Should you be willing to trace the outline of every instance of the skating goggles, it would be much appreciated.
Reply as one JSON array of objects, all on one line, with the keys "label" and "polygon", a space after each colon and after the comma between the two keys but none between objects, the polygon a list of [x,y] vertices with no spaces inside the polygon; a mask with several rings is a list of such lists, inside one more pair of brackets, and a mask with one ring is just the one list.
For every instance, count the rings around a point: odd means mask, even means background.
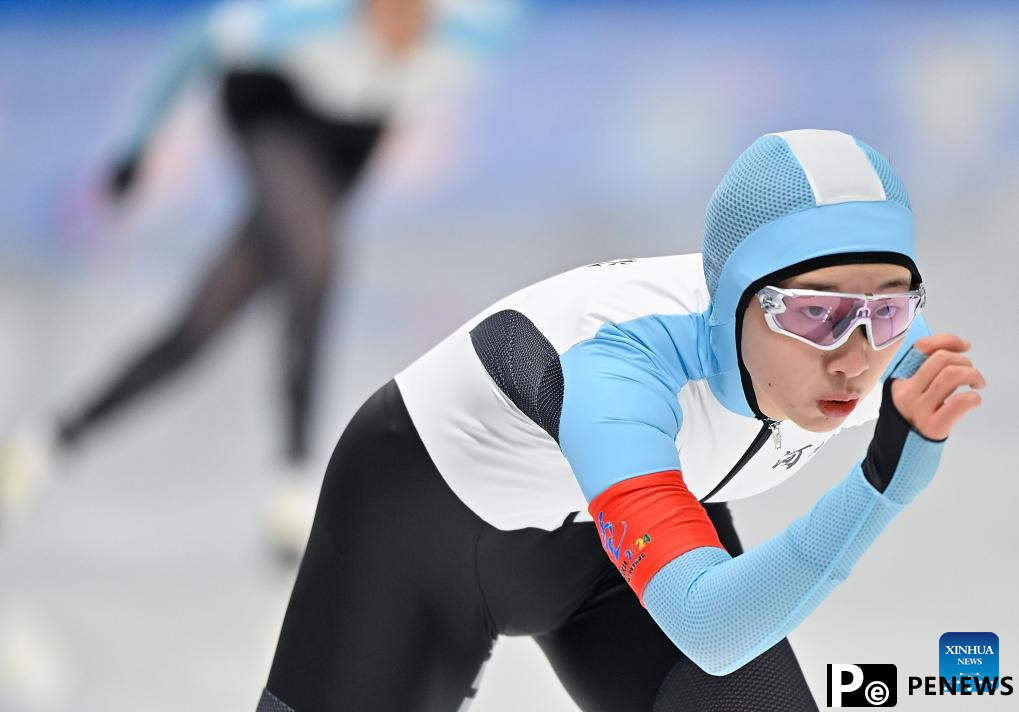
[{"label": "skating goggles", "polygon": [[772,330],[826,351],[837,349],[849,339],[857,326],[864,325],[871,347],[879,350],[891,345],[905,334],[926,303],[926,291],[921,283],[917,289],[903,293],[879,295],[869,294],[852,294],[766,286],[756,294],[768,325]]}]

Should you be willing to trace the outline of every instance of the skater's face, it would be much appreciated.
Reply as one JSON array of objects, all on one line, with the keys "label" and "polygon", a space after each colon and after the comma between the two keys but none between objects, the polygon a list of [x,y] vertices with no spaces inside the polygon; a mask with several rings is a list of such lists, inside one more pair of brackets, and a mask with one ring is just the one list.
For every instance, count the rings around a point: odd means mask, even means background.
[{"label": "skater's face", "polygon": [[378,38],[387,49],[395,54],[401,54],[409,50],[418,40],[424,32],[428,19],[428,0],[365,0],[365,11],[370,25]]},{"label": "skater's face", "polygon": [[[871,346],[862,325],[855,328],[849,339],[837,349],[825,351],[769,329],[757,299],[752,299],[743,319],[741,347],[743,361],[751,379],[760,410],[768,417],[778,420],[789,420],[810,432],[828,432],[840,426],[852,410],[844,401],[855,398],[862,400],[873,389],[898,350],[895,344],[877,351]],[[911,272],[903,266],[883,263],[832,266],[803,273],[774,286],[783,288],[866,294],[908,292],[911,284]],[[842,405],[830,401],[843,401]]]}]

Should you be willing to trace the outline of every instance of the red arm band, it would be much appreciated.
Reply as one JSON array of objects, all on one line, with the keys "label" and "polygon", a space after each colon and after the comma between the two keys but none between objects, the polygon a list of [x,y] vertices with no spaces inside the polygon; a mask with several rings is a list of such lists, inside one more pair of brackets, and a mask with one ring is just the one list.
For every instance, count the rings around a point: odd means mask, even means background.
[{"label": "red arm band", "polygon": [[598,528],[603,548],[640,599],[646,585],[659,570],[672,560],[693,549],[708,546],[724,548],[705,510],[684,484],[681,471],[673,470],[626,479],[606,489],[590,503],[589,510]]}]

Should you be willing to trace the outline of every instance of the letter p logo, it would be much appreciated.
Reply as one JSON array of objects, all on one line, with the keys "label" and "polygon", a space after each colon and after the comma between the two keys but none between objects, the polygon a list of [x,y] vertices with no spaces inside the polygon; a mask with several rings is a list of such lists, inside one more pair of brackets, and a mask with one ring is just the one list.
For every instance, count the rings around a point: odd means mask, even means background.
[{"label": "letter p logo", "polygon": [[862,669],[858,665],[852,664],[828,664],[829,697],[827,706],[839,708],[843,707],[842,698],[844,692],[851,692],[859,689],[863,682],[864,677]]},{"label": "letter p logo", "polygon": [[828,692],[827,705],[834,708],[851,707],[892,707],[896,705],[896,666],[889,664],[828,664]]}]

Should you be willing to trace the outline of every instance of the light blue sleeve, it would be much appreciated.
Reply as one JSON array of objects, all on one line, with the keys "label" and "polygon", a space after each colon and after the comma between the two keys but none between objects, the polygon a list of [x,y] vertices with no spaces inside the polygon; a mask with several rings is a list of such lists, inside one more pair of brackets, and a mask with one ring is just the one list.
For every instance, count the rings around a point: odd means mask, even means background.
[{"label": "light blue sleeve", "polygon": [[141,107],[123,145],[122,156],[139,156],[184,88],[195,78],[214,74],[231,62],[228,55],[239,54],[253,67],[272,66],[297,45],[316,34],[331,32],[350,22],[354,5],[352,0],[285,1],[278,0],[269,2],[236,2],[224,4],[194,19],[181,30],[172,45],[167,58],[145,96]]},{"label": "light blue sleeve", "polygon": [[155,80],[145,94],[140,109],[129,129],[121,149],[121,156],[125,158],[140,156],[154,133],[182,90],[192,78],[207,71],[216,65],[211,26],[215,15],[207,13],[188,24],[178,35],[173,43],[167,59],[163,64]]},{"label": "light blue sleeve", "polygon": [[[814,508],[772,539],[736,558],[717,548],[699,548],[682,555],[662,568],[645,587],[643,602],[650,614],[675,644],[701,668],[712,675],[724,675],[738,669],[786,637],[847,576],[858,559],[896,515],[932,480],[945,442],[930,441],[912,430],[906,439],[897,468],[884,494],[869,485],[859,461],[843,481],[823,496]],[[895,378],[912,375],[925,358],[913,350],[894,373]]]},{"label": "light blue sleeve", "polygon": [[912,351],[917,354],[912,348],[914,343],[920,339],[931,335],[931,331],[922,315],[919,315],[915,320],[904,338],[897,348],[896,353],[881,378],[881,384],[892,374],[892,372],[907,355]]},{"label": "light blue sleeve", "polygon": [[560,447],[569,462],[588,501],[615,483],[632,477],[670,470],[679,470],[681,466],[675,440],[682,423],[682,415],[676,395],[684,383],[680,374],[668,368],[657,355],[664,345],[651,342],[667,340],[668,336],[660,323],[649,320],[625,327],[605,325],[596,337],[577,344],[560,357],[564,381],[564,397],[559,428]]}]

